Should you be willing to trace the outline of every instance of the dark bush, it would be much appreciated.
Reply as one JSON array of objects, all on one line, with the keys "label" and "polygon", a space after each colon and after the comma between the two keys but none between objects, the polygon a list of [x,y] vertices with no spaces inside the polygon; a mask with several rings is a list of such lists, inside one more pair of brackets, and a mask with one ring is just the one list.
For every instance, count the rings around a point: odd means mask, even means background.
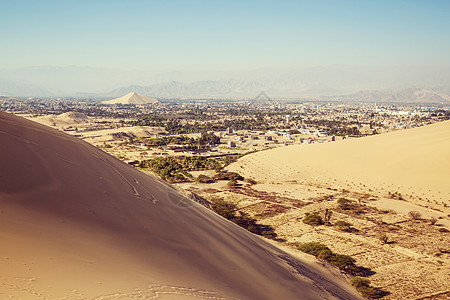
[{"label": "dark bush", "polygon": [[316,214],[306,214],[302,221],[303,221],[303,223],[313,226],[323,225],[324,223],[323,219],[318,215]]},{"label": "dark bush", "polygon": [[298,246],[298,249],[303,252],[313,255],[319,258],[327,261],[334,265],[340,269],[350,274],[355,274],[358,272],[358,268],[355,264],[355,259],[347,255],[338,254],[334,253],[325,245],[320,243],[314,242],[310,242],[306,243],[303,243]]},{"label": "dark bush", "polygon": [[237,209],[237,207],[235,204],[227,202],[222,199],[214,199],[212,203],[211,208],[217,213],[227,219],[231,220],[234,216]]},{"label": "dark bush", "polygon": [[383,244],[388,244],[389,242],[389,236],[388,238],[387,234],[383,234],[385,233],[382,234],[378,236],[380,237],[378,237]]},{"label": "dark bush", "polygon": [[211,208],[220,215],[236,224],[253,233],[269,238],[273,239],[278,240],[277,235],[272,227],[268,225],[257,224],[255,219],[250,216],[244,212],[238,212],[235,204],[227,202],[220,198],[212,200]]},{"label": "dark bush", "polygon": [[323,251],[331,251],[326,245],[316,242],[306,242],[308,243],[303,243],[298,246],[298,249],[303,252],[316,256],[320,256],[318,255]]},{"label": "dark bush", "polygon": [[247,184],[248,183],[252,185],[257,184],[257,181],[253,179],[249,178],[247,178],[244,180]]},{"label": "dark bush", "polygon": [[375,288],[370,285],[370,281],[371,280],[357,276],[353,278],[352,278],[350,282],[352,286],[354,286],[359,293],[360,293],[364,296],[370,299],[376,299],[384,297],[386,293]]},{"label": "dark bush", "polygon": [[341,254],[333,254],[331,257],[328,261],[340,269],[350,274],[356,274],[358,270],[357,266],[355,264],[355,259],[350,256]]},{"label": "dark bush", "polygon": [[233,187],[237,186],[237,181],[235,180],[230,180],[229,182],[228,180],[227,186],[229,187]]},{"label": "dark bush", "polygon": [[218,180],[244,180],[244,177],[235,172],[222,172],[217,174],[213,177]]},{"label": "dark bush", "polygon": [[262,232],[262,236],[266,238],[272,239],[276,239],[277,238],[277,234],[272,230],[265,230],[263,231]]},{"label": "dark bush", "polygon": [[201,174],[197,177],[196,181],[202,183],[213,183],[214,181],[211,177]]},{"label": "dark bush", "polygon": [[339,220],[333,224],[333,225],[340,230],[348,232],[351,232],[352,230],[352,224],[345,221]]},{"label": "dark bush", "polygon": [[354,208],[354,204],[353,201],[349,200],[345,198],[339,198],[337,202],[338,202],[338,207],[343,210],[350,210]]},{"label": "dark bush", "polygon": [[389,195],[392,199],[403,200],[404,200],[403,195],[402,197],[401,193],[397,192],[391,193],[389,191]]},{"label": "dark bush", "polygon": [[420,219],[421,217],[421,213],[417,211],[411,211],[407,214],[409,215],[411,219],[416,220]]},{"label": "dark bush", "polygon": [[246,229],[251,232],[258,234],[260,234],[256,223],[256,219],[252,218],[248,214],[243,212],[239,212],[238,214],[233,216],[230,220],[236,224]]},{"label": "dark bush", "polygon": [[331,250],[327,249],[329,250],[324,250],[320,252],[317,256],[319,259],[322,259],[330,262],[333,258],[334,254]]}]

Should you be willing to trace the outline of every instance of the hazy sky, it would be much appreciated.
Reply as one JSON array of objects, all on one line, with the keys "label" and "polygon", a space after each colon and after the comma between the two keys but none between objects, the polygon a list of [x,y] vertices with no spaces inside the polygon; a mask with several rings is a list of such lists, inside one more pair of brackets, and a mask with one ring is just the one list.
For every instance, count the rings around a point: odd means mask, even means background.
[{"label": "hazy sky", "polygon": [[410,0],[300,1],[206,1],[183,0],[177,1],[112,1],[79,0],[75,1],[0,0],[0,69],[46,65],[63,66],[70,65],[163,71],[241,70],[274,67],[324,65],[340,64],[347,65],[450,65],[450,1]]}]

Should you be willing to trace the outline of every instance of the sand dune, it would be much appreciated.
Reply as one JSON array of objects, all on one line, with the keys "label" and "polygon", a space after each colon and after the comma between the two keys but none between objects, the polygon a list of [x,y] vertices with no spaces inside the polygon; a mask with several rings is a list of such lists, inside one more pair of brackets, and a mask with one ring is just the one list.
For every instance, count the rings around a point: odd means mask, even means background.
[{"label": "sand dune", "polygon": [[61,120],[65,120],[68,122],[72,122],[76,123],[85,122],[89,119],[89,117],[82,113],[74,112],[67,112],[56,116]]},{"label": "sand dune", "polygon": [[240,173],[247,177],[251,177],[268,182],[278,182],[307,181],[321,185],[363,191],[371,190],[383,194],[398,192],[404,195],[408,195],[411,199],[426,202],[450,203],[450,121],[444,122],[422,127],[380,135],[322,144],[302,145],[289,146],[261,152],[246,156],[228,168]]},{"label": "sand dune", "polygon": [[143,95],[138,94],[134,92],[131,92],[121,97],[109,100],[102,101],[103,104],[141,104],[156,103],[160,102],[156,99]]},{"label": "sand dune", "polygon": [[332,275],[317,265],[299,260],[195,203],[184,198],[167,184],[132,168],[88,144],[64,133],[0,111],[0,263],[0,298],[13,297],[20,299],[135,299],[139,298],[168,299],[360,299],[341,276]]},{"label": "sand dune", "polygon": [[53,126],[59,128],[70,126],[78,126],[82,124],[86,124],[90,122],[90,118],[84,114],[75,112],[67,112],[62,114],[54,116],[55,115],[42,116],[34,118],[33,121],[49,126]]},{"label": "sand dune", "polygon": [[[76,132],[80,137],[85,140],[92,144],[103,142],[114,141],[119,139],[126,138],[123,134],[127,135],[128,137],[139,138],[148,138],[153,137],[158,134],[167,132],[163,128],[159,127],[141,126],[134,126],[130,127],[122,127],[110,129],[94,130],[95,131]],[[121,138],[116,138],[118,134]]]},{"label": "sand dune", "polygon": [[[439,250],[448,248],[448,229],[450,224],[450,121],[422,127],[362,138],[319,144],[288,146],[260,152],[245,156],[229,166],[229,170],[238,172],[244,176],[256,178],[259,184],[251,186],[253,190],[293,198],[310,204],[299,208],[288,207],[288,211],[263,218],[261,222],[272,225],[279,236],[291,242],[304,242],[315,241],[322,242],[338,253],[344,253],[356,259],[356,263],[375,272],[370,278],[372,284],[390,293],[385,299],[448,299],[449,259]],[[308,213],[317,213],[323,217],[326,209],[332,210],[331,224],[343,220],[353,225],[359,232],[342,232],[331,226],[312,227],[299,222]],[[367,212],[339,210],[338,200],[343,197],[355,201],[367,208]],[[420,216],[419,220],[412,220],[409,213],[416,210]],[[381,244],[379,238],[384,235],[389,238],[390,244]],[[289,201],[278,198],[279,202],[289,205]],[[430,221],[437,221],[435,226]]]}]

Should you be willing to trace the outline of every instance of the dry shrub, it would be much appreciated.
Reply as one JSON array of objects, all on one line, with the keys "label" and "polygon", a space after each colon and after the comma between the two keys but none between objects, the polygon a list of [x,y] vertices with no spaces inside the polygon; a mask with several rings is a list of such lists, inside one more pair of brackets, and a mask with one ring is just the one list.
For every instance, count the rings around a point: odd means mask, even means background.
[{"label": "dry shrub", "polygon": [[380,241],[384,244],[387,244],[389,240],[388,236],[385,234],[380,234],[382,235],[378,235],[380,236],[378,237]]},{"label": "dry shrub", "polygon": [[340,230],[348,232],[350,232],[352,227],[351,228],[352,224],[342,220],[337,220],[333,225]]},{"label": "dry shrub", "polygon": [[407,214],[409,215],[411,219],[416,220],[420,219],[421,217],[421,213],[417,211],[411,211]]}]

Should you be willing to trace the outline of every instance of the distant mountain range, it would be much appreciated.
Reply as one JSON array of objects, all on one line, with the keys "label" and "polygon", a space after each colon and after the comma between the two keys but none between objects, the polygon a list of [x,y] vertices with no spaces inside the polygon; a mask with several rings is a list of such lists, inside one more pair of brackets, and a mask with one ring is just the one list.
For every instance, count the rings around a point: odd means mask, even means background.
[{"label": "distant mountain range", "polygon": [[106,97],[116,97],[133,91],[145,95],[153,95],[159,98],[194,98],[196,97],[215,98],[233,97],[254,96],[266,87],[261,83],[249,81],[237,81],[229,80],[227,81],[201,81],[189,83],[186,84],[181,82],[176,81],[154,84],[147,86],[132,85],[115,89],[110,92],[102,95]]},{"label": "distant mountain range", "polygon": [[[446,103],[450,104],[450,95],[431,90],[415,88],[411,88],[399,91],[361,91],[353,94],[330,96],[312,96],[298,97],[298,100],[312,100],[358,102],[377,102],[400,103]],[[128,93],[131,91],[146,95],[160,95],[159,98],[173,98],[179,95],[190,98],[198,97],[211,98],[220,98],[229,97],[230,94],[221,94],[221,83],[213,82],[200,82],[187,85],[177,82],[171,82],[167,84],[160,84],[152,86],[130,86],[116,89],[104,96],[114,97]],[[254,96],[247,99],[252,100],[263,87],[258,88],[256,84],[247,89],[248,92],[251,88]],[[276,97],[272,100],[289,100],[289,98],[278,98]],[[246,88],[249,86],[241,85],[240,87]]]},{"label": "distant mountain range", "polygon": [[450,95],[445,92],[441,92],[432,90],[415,88],[404,89],[406,90],[397,91],[393,90],[389,91],[362,91],[349,95],[318,97],[322,100],[336,101],[363,102],[405,103],[439,103],[450,104]]},{"label": "distant mountain range", "polygon": [[53,96],[51,92],[47,90],[30,84],[20,83],[0,78],[0,96],[35,96],[46,97]]},{"label": "distant mountain range", "polygon": [[88,98],[104,100],[115,98],[133,92],[161,99],[175,98],[252,99],[263,90],[273,99],[315,99],[356,101],[421,102],[442,103],[450,100],[450,69],[444,67],[436,68],[410,67],[406,68],[382,67],[357,67],[339,66],[290,69],[265,69],[241,72],[173,72],[161,74],[153,74],[149,71],[135,70],[121,70],[73,66],[61,67],[44,66],[7,70],[0,70],[0,96],[45,97],[65,97]]}]

